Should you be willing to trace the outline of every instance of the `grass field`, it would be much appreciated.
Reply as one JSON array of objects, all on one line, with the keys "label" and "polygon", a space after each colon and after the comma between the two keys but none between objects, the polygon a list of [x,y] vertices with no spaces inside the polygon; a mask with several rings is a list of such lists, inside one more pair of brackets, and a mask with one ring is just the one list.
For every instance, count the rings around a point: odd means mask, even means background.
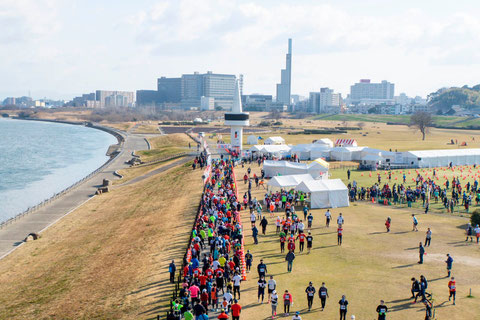
[{"label": "grass field", "polygon": [[178,134],[164,135],[148,139],[151,146],[151,150],[146,150],[138,151],[137,153],[144,162],[152,161],[166,157],[175,154],[183,152],[187,152],[189,149],[189,143],[193,145],[193,140],[183,133]]},{"label": "grass field", "polygon": [[167,304],[173,288],[168,283],[168,264],[172,258],[180,262],[186,247],[202,188],[201,171],[191,171],[190,163],[183,165],[130,186],[115,189],[111,192],[94,198],[44,232],[39,240],[25,244],[0,262],[0,319],[153,319]]},{"label": "grass field", "polygon": [[[262,257],[266,263],[270,274],[275,276],[280,298],[286,288],[293,294],[294,304],[291,311],[301,311],[302,319],[338,319],[338,302],[344,293],[349,301],[348,319],[353,314],[359,319],[376,319],[375,309],[381,299],[385,300],[390,312],[386,319],[424,319],[424,309],[420,303],[412,304],[410,297],[411,276],[419,278],[423,273],[429,281],[428,292],[434,293],[437,319],[476,319],[480,311],[480,304],[476,298],[467,298],[470,287],[477,297],[480,293],[480,276],[478,272],[480,265],[480,253],[478,245],[465,242],[464,229],[468,219],[462,217],[432,214],[420,215],[421,211],[416,209],[409,210],[370,204],[366,202],[355,202],[349,208],[333,209],[334,220],[341,211],[345,217],[344,234],[344,244],[337,247],[335,223],[329,229],[324,226],[324,210],[313,210],[314,222],[312,230],[314,247],[310,255],[296,251],[297,256],[293,265],[293,273],[287,273],[284,254],[280,254],[278,238],[275,234],[274,219],[270,218],[266,236],[259,235],[259,245],[254,245],[252,240],[248,213],[244,211],[241,218],[244,222],[246,247],[254,256],[254,269]],[[266,304],[259,304],[256,297],[257,283],[256,271],[251,271],[241,288],[243,296],[240,302],[244,309],[243,315],[244,319],[268,319],[270,315],[270,306]],[[315,297],[313,312],[308,313],[305,289],[311,280],[317,289],[322,282],[326,282],[330,297],[325,311],[319,311],[320,301]],[[456,306],[452,306],[448,299],[447,279],[444,260],[448,252],[455,258],[453,274],[456,278],[458,290]],[[425,263],[418,266],[418,242],[423,241],[427,226],[433,230],[432,245],[426,249]],[[411,212],[419,213],[419,232],[411,232]],[[386,233],[384,223],[387,216],[392,217],[392,232]],[[262,200],[265,191],[254,188],[253,195]],[[241,196],[246,189],[242,181],[239,185]],[[280,316],[283,312],[283,300],[278,307]],[[243,176],[244,172],[238,167],[236,176]],[[257,166],[253,165],[254,172],[259,170]]]},{"label": "grass field", "polygon": [[[378,182],[378,175],[381,175],[381,186],[387,182],[391,187],[394,184],[403,184],[403,173],[406,177],[406,181],[405,186],[410,186],[413,190],[416,184],[414,180],[418,173],[424,177],[432,179],[444,189],[447,178],[450,182],[450,187],[447,191],[447,197],[451,198],[451,183],[453,177],[459,177],[464,190],[468,181],[472,186],[475,180],[480,180],[480,168],[473,168],[473,166],[460,166],[452,169],[446,168],[435,168],[437,176],[433,177],[433,169],[413,169],[391,170],[391,180],[388,179],[388,171],[378,171],[376,172],[351,170],[351,176],[349,181],[347,178],[347,169],[335,169],[330,171],[331,178],[339,178],[343,180],[346,185],[350,182],[356,181],[359,187],[369,187]],[[436,204],[432,197],[429,209],[439,213],[448,213],[441,203],[441,198]],[[455,209],[455,214],[460,214],[468,216],[468,214],[463,206],[457,206]],[[472,205],[469,210],[469,213],[480,207],[475,205],[475,201],[472,201]],[[416,208],[422,209],[422,201],[411,204]],[[403,204],[399,207],[406,207],[406,204]],[[476,195],[472,194],[474,200]]]}]

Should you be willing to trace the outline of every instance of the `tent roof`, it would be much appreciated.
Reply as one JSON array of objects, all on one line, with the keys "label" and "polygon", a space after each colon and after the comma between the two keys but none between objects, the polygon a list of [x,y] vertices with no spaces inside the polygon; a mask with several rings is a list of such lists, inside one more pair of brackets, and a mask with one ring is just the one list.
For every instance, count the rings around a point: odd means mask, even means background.
[{"label": "tent roof", "polygon": [[276,142],[285,142],[285,141],[282,137],[278,136],[272,136],[274,137],[270,137],[265,140],[268,140]]},{"label": "tent roof", "polygon": [[324,167],[328,169],[329,167],[329,163],[325,161],[325,160],[321,158],[318,158],[314,160],[309,164],[311,166],[315,164],[319,164]]},{"label": "tent roof", "polygon": [[332,140],[331,140],[327,138],[324,138],[320,139],[314,142],[314,144],[327,145],[333,147],[333,143]]},{"label": "tent roof", "polygon": [[331,151],[338,152],[346,152],[344,153],[351,152],[362,151],[366,147],[335,147],[331,149]]},{"label": "tent roof", "polygon": [[454,149],[432,150],[426,150],[412,151],[408,151],[408,154],[413,156],[417,158],[435,158],[445,156],[453,157],[454,156],[469,156],[480,155],[480,149],[476,148],[470,148],[468,149]]},{"label": "tent roof", "polygon": [[329,179],[327,180],[320,180],[304,181],[299,184],[295,189],[299,191],[314,193],[312,192],[330,191],[343,190],[347,190],[347,188],[341,179]]},{"label": "tent roof", "polygon": [[268,153],[287,152],[291,150],[291,147],[287,145],[253,145],[255,146],[251,147],[249,151],[258,151]]},{"label": "tent roof", "polygon": [[301,183],[303,181],[307,181],[314,180],[314,178],[309,174],[298,174],[300,175],[295,175],[277,176],[273,177],[268,183],[269,186],[282,188],[287,187],[294,187]]},{"label": "tent roof", "polygon": [[265,160],[264,163],[264,168],[265,166],[270,167],[284,167],[307,169],[307,164],[288,161],[283,160],[279,161],[271,160]]}]

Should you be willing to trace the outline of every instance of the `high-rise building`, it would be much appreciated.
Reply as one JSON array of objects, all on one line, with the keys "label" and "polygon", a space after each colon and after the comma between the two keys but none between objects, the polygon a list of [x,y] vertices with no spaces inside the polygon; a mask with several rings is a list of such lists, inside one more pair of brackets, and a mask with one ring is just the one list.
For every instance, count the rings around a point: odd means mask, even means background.
[{"label": "high-rise building", "polygon": [[178,103],[181,101],[182,93],[182,78],[170,78],[162,77],[157,80],[157,88],[159,96],[159,102],[162,103],[168,102],[169,103]]},{"label": "high-rise building", "polygon": [[214,98],[215,108],[220,108],[223,110],[232,110],[234,99],[235,88],[236,82],[236,75],[218,74],[214,74],[210,71],[203,75],[203,96],[210,97]]},{"label": "high-rise building", "polygon": [[133,92],[121,91],[117,91],[97,90],[95,95],[100,107],[130,107],[134,106],[135,98],[135,93]]},{"label": "high-rise building", "polygon": [[342,103],[341,93],[334,93],[334,90],[327,88],[321,88],[319,92],[310,92],[309,101],[309,111],[313,113],[337,113]]},{"label": "high-rise building", "polygon": [[384,102],[393,101],[394,97],[394,84],[384,80],[379,83],[371,83],[370,79],[363,79],[359,82],[351,86],[350,94],[349,98],[351,103],[380,103]]},{"label": "high-rise building", "polygon": [[282,103],[286,105],[291,105],[291,74],[292,52],[292,39],[288,39],[288,52],[286,55],[286,68],[281,70],[281,83],[277,84],[276,91],[276,101]]}]

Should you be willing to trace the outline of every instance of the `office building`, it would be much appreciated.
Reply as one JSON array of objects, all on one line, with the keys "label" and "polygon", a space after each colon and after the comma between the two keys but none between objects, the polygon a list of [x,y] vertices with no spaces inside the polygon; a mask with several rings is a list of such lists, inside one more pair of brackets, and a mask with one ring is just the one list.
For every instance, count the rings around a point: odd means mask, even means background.
[{"label": "office building", "polygon": [[325,88],[321,88],[319,92],[310,92],[309,101],[309,112],[314,113],[338,113],[340,109],[342,102],[341,93],[334,93],[334,89]]},{"label": "office building", "polygon": [[389,102],[393,102],[394,96],[394,84],[384,80],[380,83],[371,83],[370,79],[363,79],[358,83],[352,85],[350,91],[349,102],[353,104],[364,103],[371,103],[373,104],[378,103]]},{"label": "office building", "polygon": [[270,111],[273,101],[272,95],[250,94],[252,95],[246,95],[242,96],[242,104],[245,111]]},{"label": "office building", "polygon": [[288,39],[288,52],[286,55],[286,68],[281,70],[281,83],[277,84],[276,91],[276,101],[282,103],[286,105],[291,105],[291,74],[292,52],[292,39]]},{"label": "office building", "polygon": [[135,103],[135,93],[133,92],[121,91],[117,91],[97,90],[95,94],[97,100],[101,108],[106,107],[133,107]]},{"label": "office building", "polygon": [[170,78],[162,77],[157,80],[157,89],[158,93],[159,103],[180,103],[182,96],[182,78]]},{"label": "office building", "polygon": [[203,95],[206,97],[210,97],[214,98],[215,108],[223,110],[232,110],[234,98],[236,79],[236,75],[218,74],[214,74],[210,71],[203,75]]},{"label": "office building", "polygon": [[210,111],[215,109],[215,99],[212,97],[208,97],[202,96],[201,99],[201,105],[200,110],[203,111]]}]

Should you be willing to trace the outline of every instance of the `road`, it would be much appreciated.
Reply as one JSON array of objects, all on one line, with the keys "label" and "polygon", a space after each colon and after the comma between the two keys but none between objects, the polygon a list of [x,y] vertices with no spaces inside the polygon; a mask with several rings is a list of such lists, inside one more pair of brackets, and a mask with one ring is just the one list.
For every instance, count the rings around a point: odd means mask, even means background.
[{"label": "road", "polygon": [[47,205],[35,211],[0,229],[0,260],[14,250],[23,243],[23,239],[31,232],[39,233],[47,228],[63,217],[71,212],[94,196],[98,186],[102,185],[103,179],[107,179],[111,180],[116,179],[113,172],[128,167],[125,162],[131,159],[132,152],[136,150],[143,150],[147,149],[147,144],[145,140],[146,135],[121,132],[125,139],[123,147],[119,155],[107,166],[100,172],[71,191]]}]

